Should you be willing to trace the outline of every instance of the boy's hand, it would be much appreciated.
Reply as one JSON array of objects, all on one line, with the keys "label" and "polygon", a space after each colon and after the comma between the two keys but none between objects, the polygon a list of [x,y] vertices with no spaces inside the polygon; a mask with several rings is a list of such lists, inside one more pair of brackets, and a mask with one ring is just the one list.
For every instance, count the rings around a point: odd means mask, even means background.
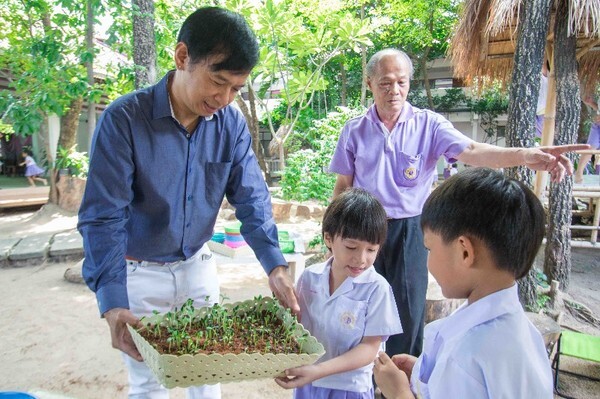
[{"label": "boy's hand", "polygon": [[[394,361],[393,362],[385,352],[380,352],[374,363],[374,377],[378,388],[380,388],[385,398],[415,398],[411,391],[409,380],[405,372],[398,368]],[[404,359],[400,359],[403,366],[405,365]]]},{"label": "boy's hand", "polygon": [[318,367],[314,365],[306,365],[308,366],[303,366],[289,369],[285,370],[286,377],[279,377],[275,378],[275,382],[280,386],[286,389],[296,388],[305,385],[322,377],[318,371]]},{"label": "boy's hand", "polygon": [[414,356],[406,354],[400,354],[392,356],[391,360],[397,367],[405,373],[410,381],[413,368],[417,360],[418,359]]}]

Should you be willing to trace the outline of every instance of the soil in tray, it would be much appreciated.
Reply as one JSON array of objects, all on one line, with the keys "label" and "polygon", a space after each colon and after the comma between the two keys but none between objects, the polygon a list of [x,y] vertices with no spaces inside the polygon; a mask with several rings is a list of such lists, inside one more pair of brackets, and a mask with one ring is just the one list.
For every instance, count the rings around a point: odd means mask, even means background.
[{"label": "soil in tray", "polygon": [[138,330],[141,336],[147,341],[161,354],[183,355],[183,354],[270,353],[298,354],[303,353],[296,337],[296,320],[289,314],[289,310],[283,310],[288,313],[286,317],[292,318],[290,323],[283,323],[281,316],[281,306],[273,300],[266,301],[257,296],[253,306],[242,308],[236,307],[228,308],[218,304],[211,307],[204,313],[199,313],[194,309],[192,300],[188,300],[181,309],[165,314],[159,324],[150,324]]}]

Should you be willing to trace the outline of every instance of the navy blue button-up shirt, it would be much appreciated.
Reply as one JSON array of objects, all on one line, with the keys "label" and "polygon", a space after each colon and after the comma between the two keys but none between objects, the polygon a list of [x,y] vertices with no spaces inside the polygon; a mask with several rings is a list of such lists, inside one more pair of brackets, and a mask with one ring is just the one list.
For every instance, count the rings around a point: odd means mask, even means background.
[{"label": "navy blue button-up shirt", "polygon": [[82,273],[87,284],[96,294],[101,314],[113,308],[128,308],[125,256],[155,262],[170,262],[191,258],[212,236],[214,226],[224,195],[236,210],[236,216],[242,223],[241,233],[268,274],[277,266],[287,265],[278,245],[277,231],[272,214],[270,195],[252,148],[251,138],[243,115],[231,105],[220,110],[211,118],[202,118],[193,134],[189,134],[172,116],[167,91],[167,74],[157,85],[123,96],[112,103],[101,115],[92,143],[89,172],[84,196],[80,207],[78,228],[83,238],[85,255]]}]

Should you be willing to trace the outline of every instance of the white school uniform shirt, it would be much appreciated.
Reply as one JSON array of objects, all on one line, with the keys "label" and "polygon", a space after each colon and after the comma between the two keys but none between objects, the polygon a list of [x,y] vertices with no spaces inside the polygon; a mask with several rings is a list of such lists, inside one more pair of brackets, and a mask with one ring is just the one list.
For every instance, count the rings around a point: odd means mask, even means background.
[{"label": "white school uniform shirt", "polygon": [[433,322],[425,327],[424,350],[414,366],[411,377],[411,389],[418,398],[436,399],[440,398],[481,399],[488,398],[501,399],[534,398],[538,399],[553,398],[553,384],[550,364],[541,335],[525,314],[518,299],[517,284],[511,287],[491,294],[469,305],[464,304],[448,317]]},{"label": "white school uniform shirt", "polygon": [[[348,277],[331,296],[329,292],[329,280],[332,258],[326,262],[314,265],[306,269],[298,280],[297,290],[301,314],[301,323],[324,347],[326,352],[317,362],[322,362],[338,356],[357,346],[365,336],[382,336],[383,343],[392,335],[403,332],[392,290],[388,282],[371,267],[355,278]],[[364,392],[372,388],[372,374],[373,362],[358,369],[322,378],[313,382],[312,386],[358,392]]]}]

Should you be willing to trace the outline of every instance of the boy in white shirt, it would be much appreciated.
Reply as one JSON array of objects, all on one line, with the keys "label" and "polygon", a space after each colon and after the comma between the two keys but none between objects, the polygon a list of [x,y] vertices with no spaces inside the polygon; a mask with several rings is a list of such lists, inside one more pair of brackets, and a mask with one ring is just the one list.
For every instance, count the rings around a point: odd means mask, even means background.
[{"label": "boy in white shirt", "polygon": [[383,351],[375,361],[374,372],[376,383],[387,399],[404,398],[553,398],[552,373],[541,335],[526,316],[519,301],[516,280],[527,275],[543,239],[545,215],[542,205],[534,194],[524,185],[489,168],[470,168],[450,178],[433,192],[424,206],[421,222],[428,251],[428,268],[441,286],[443,294],[448,298],[466,298],[466,302],[450,316],[433,322],[426,326],[423,352],[419,358],[403,354],[389,358]]}]

